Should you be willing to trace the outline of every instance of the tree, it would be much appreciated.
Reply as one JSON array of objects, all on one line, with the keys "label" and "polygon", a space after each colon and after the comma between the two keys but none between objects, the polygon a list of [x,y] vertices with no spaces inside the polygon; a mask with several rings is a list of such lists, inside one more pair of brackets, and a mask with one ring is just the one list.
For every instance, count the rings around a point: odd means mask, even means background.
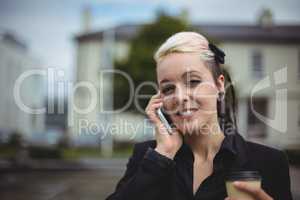
[{"label": "tree", "polygon": [[[136,87],[143,82],[146,81],[156,82],[155,68],[156,66],[153,55],[158,46],[163,43],[166,39],[175,33],[182,31],[189,29],[188,28],[186,17],[176,17],[168,15],[161,11],[159,11],[156,19],[153,23],[145,25],[142,27],[137,35],[131,42],[129,55],[127,61],[123,62],[115,62],[115,68],[129,74],[133,81],[135,86]],[[129,98],[129,87],[127,81],[119,76],[114,76],[114,108],[116,109],[121,107],[125,105]],[[140,94],[145,94],[149,95],[155,93],[155,89],[149,86],[142,88]],[[142,108],[145,108],[147,104],[149,99],[141,99],[139,102]],[[137,109],[132,104],[129,109],[133,111]]]},{"label": "tree", "polygon": [[22,134],[17,131],[13,131],[15,132],[12,132],[9,138],[7,143],[9,146],[19,148],[17,147],[22,147],[22,146],[24,142],[24,138],[23,140]]}]

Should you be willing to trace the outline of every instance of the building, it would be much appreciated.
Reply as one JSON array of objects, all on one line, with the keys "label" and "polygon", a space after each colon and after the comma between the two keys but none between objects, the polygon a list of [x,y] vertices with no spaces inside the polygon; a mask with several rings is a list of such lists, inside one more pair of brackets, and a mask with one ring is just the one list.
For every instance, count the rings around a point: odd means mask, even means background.
[{"label": "building", "polygon": [[25,107],[33,109],[38,108],[42,108],[44,104],[44,79],[42,76],[35,74],[28,76],[21,82],[19,90],[21,104],[24,104],[24,106],[20,105],[16,100],[16,96],[14,94],[14,89],[20,76],[32,69],[39,69],[40,67],[39,62],[29,54],[27,47],[22,41],[10,33],[2,32],[0,35],[0,91],[1,95],[0,106],[0,135],[4,141],[7,140],[10,134],[16,132],[20,133],[26,139],[30,140],[36,134],[44,132],[44,114],[32,114],[20,108],[26,106]]},{"label": "building", "polygon": [[299,147],[300,141],[300,89],[299,85],[300,77],[300,26],[287,25],[285,26],[258,26],[223,26],[215,27],[207,26],[205,29],[208,35],[214,35],[222,40],[222,47],[226,53],[226,62],[235,82],[235,86],[238,92],[238,112],[239,127],[245,136],[251,139],[274,146],[281,148],[290,148]]},{"label": "building", "polygon": [[61,144],[62,142],[66,145],[71,145],[71,141],[69,137],[68,136],[68,103],[66,99],[65,98],[53,97],[49,96],[46,100],[45,107],[46,107],[45,120],[45,133],[43,134],[38,135],[35,139],[39,144],[48,145],[54,145]]},{"label": "building", "polygon": [[[241,134],[250,139],[263,143],[281,148],[292,148],[300,145],[300,89],[299,85],[300,77],[300,25],[275,25],[270,17],[268,20],[259,20],[259,23],[254,25],[219,25],[203,24],[193,25],[193,29],[220,42],[220,46],[226,53],[226,65],[232,76],[238,97],[238,124]],[[113,33],[110,45],[110,54],[115,59],[123,59],[127,57],[129,48],[128,41],[136,35],[142,25],[122,25],[109,30],[90,32],[85,32],[76,36],[77,52],[77,81],[84,80],[88,80],[96,85],[99,81],[98,75],[104,61],[107,57],[106,51],[107,37],[108,32]],[[90,113],[88,117],[97,121],[95,113]],[[111,101],[112,97],[106,97],[107,101]],[[107,85],[112,84],[108,80]]]}]

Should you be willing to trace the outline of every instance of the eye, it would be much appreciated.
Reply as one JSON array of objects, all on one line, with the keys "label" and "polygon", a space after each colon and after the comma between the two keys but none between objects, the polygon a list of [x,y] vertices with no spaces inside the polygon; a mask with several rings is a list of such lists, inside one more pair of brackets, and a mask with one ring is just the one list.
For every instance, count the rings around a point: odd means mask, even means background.
[{"label": "eye", "polygon": [[201,83],[201,80],[195,79],[191,79],[193,80],[189,80],[187,84],[191,87],[195,87],[196,86],[200,83]]},{"label": "eye", "polygon": [[166,86],[162,88],[162,93],[166,95],[170,94],[174,91],[175,87],[173,86]]}]

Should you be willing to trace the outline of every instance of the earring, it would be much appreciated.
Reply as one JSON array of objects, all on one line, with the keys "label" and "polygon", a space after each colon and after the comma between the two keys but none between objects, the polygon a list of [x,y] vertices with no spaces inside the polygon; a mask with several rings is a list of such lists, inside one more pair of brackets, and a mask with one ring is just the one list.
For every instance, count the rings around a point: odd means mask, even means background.
[{"label": "earring", "polygon": [[223,92],[219,92],[218,95],[218,100],[220,104],[220,115],[221,117],[225,117],[225,93]]},{"label": "earring", "polygon": [[224,92],[219,92],[218,95],[218,101],[223,101],[224,99],[224,95],[225,97]]},{"label": "earring", "polygon": [[225,93],[223,92],[219,92],[218,95],[218,100],[220,108],[219,109],[219,114],[221,125],[220,123],[221,127],[221,128],[225,134],[225,125],[226,121],[225,123],[226,119],[225,121],[226,113],[226,109],[225,100],[224,96],[225,98]]}]

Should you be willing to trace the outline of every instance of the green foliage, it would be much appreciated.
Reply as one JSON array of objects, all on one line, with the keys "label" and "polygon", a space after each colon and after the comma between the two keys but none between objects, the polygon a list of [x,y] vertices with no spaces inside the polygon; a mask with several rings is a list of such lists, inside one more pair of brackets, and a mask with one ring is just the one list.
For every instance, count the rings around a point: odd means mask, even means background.
[{"label": "green foliage", "polygon": [[[185,19],[178,17],[170,16],[162,12],[159,12],[156,20],[151,24],[144,25],[140,30],[137,36],[131,42],[129,55],[127,61],[122,63],[118,62],[115,63],[115,68],[120,70],[129,74],[133,81],[136,89],[136,87],[140,84],[145,81],[156,82],[156,78],[155,69],[156,65],[154,60],[153,55],[156,49],[169,37],[173,34],[182,31],[187,30],[187,24]],[[128,83],[126,79],[119,76],[114,76],[114,108],[116,109],[121,107],[125,105],[129,98],[129,87]],[[155,88],[150,86],[146,86],[141,89],[140,94],[145,94],[150,95],[155,93]],[[140,99],[139,104],[143,108],[145,108],[149,99]],[[132,104],[129,110],[134,110],[136,109]]]},{"label": "green foliage", "polygon": [[63,149],[63,158],[67,160],[74,160],[82,158],[101,158],[101,153],[100,148],[92,147],[78,147],[76,148],[71,148]]},{"label": "green foliage", "polygon": [[24,141],[23,140],[22,134],[16,131],[17,132],[13,132],[10,136],[7,143],[8,145],[9,146],[17,148],[17,147],[21,147]]},{"label": "green foliage", "polygon": [[5,145],[1,145],[0,148],[0,158],[12,158],[16,155],[17,149],[16,147],[9,146]]},{"label": "green foliage", "polygon": [[29,154],[29,156],[34,159],[59,159],[63,158],[62,154],[62,150],[61,149],[48,147],[42,146],[31,146],[28,148]]},{"label": "green foliage", "polygon": [[[98,147],[78,147],[74,148],[71,148],[63,149],[63,159],[68,160],[75,160],[83,158],[103,158],[103,156],[101,153],[101,149]],[[116,143],[115,142],[114,147],[112,158],[127,158],[131,155],[132,155],[133,148],[133,144],[120,144]]]},{"label": "green foliage", "polygon": [[71,144],[70,145],[70,140],[69,136],[65,133],[58,141],[58,143],[56,145],[58,149],[70,148]]}]

